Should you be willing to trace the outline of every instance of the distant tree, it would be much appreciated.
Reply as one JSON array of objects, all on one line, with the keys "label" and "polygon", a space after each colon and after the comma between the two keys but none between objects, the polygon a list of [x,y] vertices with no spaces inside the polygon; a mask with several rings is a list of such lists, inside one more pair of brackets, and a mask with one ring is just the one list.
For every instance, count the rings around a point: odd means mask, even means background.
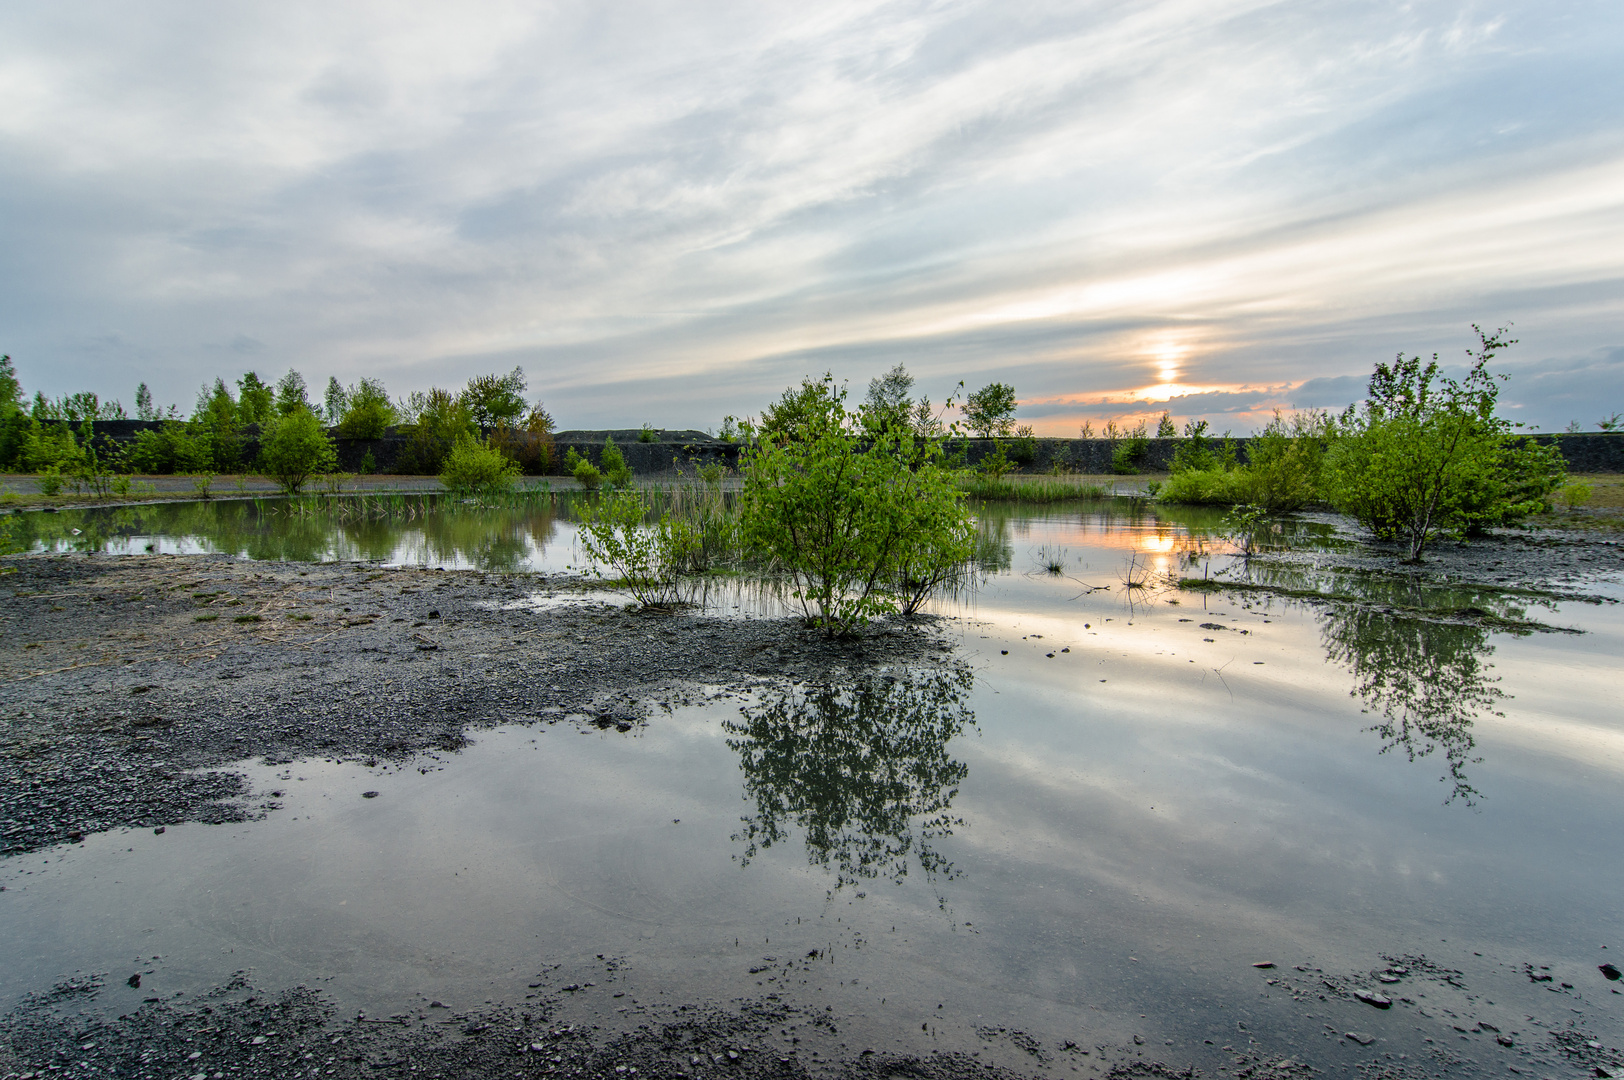
[{"label": "distant tree", "polygon": [[968,396],[963,409],[967,426],[982,438],[1007,436],[1013,431],[1016,406],[1015,391],[1012,385],[995,382]]},{"label": "distant tree", "polygon": [[1178,430],[1169,412],[1164,410],[1159,422],[1156,435],[1157,439],[1173,438],[1177,437]]},{"label": "distant tree", "polygon": [[240,422],[244,424],[261,424],[270,418],[273,413],[275,402],[275,392],[273,388],[262,381],[254,371],[248,371],[238,381],[239,392],[238,399],[238,414]]},{"label": "distant tree", "polygon": [[396,422],[397,415],[381,381],[364,378],[343,392],[345,403],[344,410],[336,426],[338,436],[347,439],[379,439],[388,427]]},{"label": "distant tree", "polygon": [[135,395],[135,406],[138,420],[147,421],[155,421],[161,418],[161,412],[153,406],[151,393],[147,385],[143,382],[138,385]]},{"label": "distant tree", "polygon": [[200,390],[194,410],[193,423],[208,449],[213,469],[224,472],[237,468],[240,456],[240,434],[236,403],[223,379],[217,378],[212,389],[205,386]]},{"label": "distant tree", "polygon": [[461,397],[441,388],[434,388],[426,393],[414,391],[406,400],[413,413],[407,443],[401,457],[400,468],[414,475],[435,475],[439,473],[452,449],[465,436],[471,438],[477,433],[471,416]]},{"label": "distant tree", "polygon": [[10,355],[0,355],[0,415],[8,415],[14,412],[24,412],[24,403],[26,399]]},{"label": "distant tree", "polygon": [[287,416],[297,411],[310,409],[307,397],[307,385],[301,374],[291,368],[277,381],[275,408],[277,413],[282,416]]},{"label": "distant tree", "polygon": [[869,381],[864,411],[867,424],[874,425],[910,426],[913,406],[911,395],[915,380],[906,370],[903,364],[899,363],[888,372]]},{"label": "distant tree", "polygon": [[[806,435],[809,429],[820,428],[834,412],[833,404],[844,396],[844,391],[837,390],[831,373],[826,373],[820,380],[804,378],[799,388],[789,387],[778,402],[768,405],[763,411],[759,428],[760,435],[768,440],[781,441]],[[841,416],[845,415],[843,410],[838,410]]]},{"label": "distant tree", "polygon": [[0,355],[0,467],[10,467],[18,456],[29,427],[24,393],[9,355]]},{"label": "distant tree", "polygon": [[263,474],[275,480],[286,494],[297,495],[304,484],[314,476],[333,471],[337,463],[336,452],[330,438],[319,420],[307,409],[296,409],[285,415],[274,415],[267,420],[261,440],[259,467]]},{"label": "distant tree", "polygon": [[510,425],[525,413],[526,405],[523,395],[526,388],[526,381],[521,367],[516,367],[506,376],[484,375],[470,379],[461,397],[477,425],[488,427]]},{"label": "distant tree", "polygon": [[342,418],[348,406],[348,394],[337,378],[330,376],[324,395],[324,410],[326,422],[330,425],[337,425]]}]

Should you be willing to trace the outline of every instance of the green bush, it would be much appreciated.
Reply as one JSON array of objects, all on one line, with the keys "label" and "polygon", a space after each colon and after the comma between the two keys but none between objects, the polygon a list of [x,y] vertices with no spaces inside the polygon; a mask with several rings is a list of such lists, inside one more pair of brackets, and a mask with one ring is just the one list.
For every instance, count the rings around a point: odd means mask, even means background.
[{"label": "green bush", "polygon": [[266,421],[260,444],[259,469],[264,475],[276,481],[287,495],[297,495],[310,477],[333,471],[337,465],[337,455],[332,441],[318,419],[308,409],[299,409],[285,416],[276,416]]},{"label": "green bush", "polygon": [[1001,479],[1015,467],[1006,453],[1004,442],[1000,440],[994,440],[994,447],[992,453],[985,455],[976,467],[978,472],[982,475],[996,481]]},{"label": "green bush", "polygon": [[594,573],[601,578],[607,577],[600,566],[608,566],[615,576],[614,581],[627,590],[638,604],[646,608],[669,606],[679,602],[679,574],[685,563],[689,532],[667,512],[653,528],[644,525],[647,509],[644,494],[634,488],[603,495],[596,503],[577,503],[582,525],[581,541],[594,563]]},{"label": "green bush", "polygon": [[1148,450],[1149,440],[1145,432],[1145,428],[1142,424],[1113,447],[1112,454],[1112,471],[1120,475],[1130,475],[1139,473],[1144,458]]},{"label": "green bush", "polygon": [[652,443],[658,441],[658,434],[651,425],[644,423],[641,428],[638,434],[638,441],[642,443]]},{"label": "green bush", "polygon": [[520,470],[518,465],[486,443],[464,434],[455,444],[446,459],[440,478],[448,490],[460,494],[488,494],[510,489]]},{"label": "green bush", "polygon": [[566,456],[566,468],[571,475],[589,491],[595,490],[603,483],[603,473],[593,464],[570,446]]},{"label": "green bush", "polygon": [[849,632],[875,615],[916,606],[924,594],[973,553],[973,524],[956,485],[957,473],[943,465],[944,449],[940,438],[918,438],[911,429],[891,424],[863,435],[862,417],[845,411],[845,394],[827,376],[812,398],[822,405],[804,412],[780,440],[758,440],[744,454],[745,484],[742,499],[742,525],[746,541],[794,577],[794,592],[807,622],[835,635]]},{"label": "green bush", "polygon": [[614,487],[626,487],[631,484],[632,474],[624,458],[622,451],[616,446],[611,438],[607,438],[601,457],[601,467],[604,478]]},{"label": "green bush", "polygon": [[1285,417],[1276,409],[1273,420],[1249,442],[1243,501],[1270,511],[1295,510],[1321,499],[1321,474],[1330,443],[1331,421],[1323,414],[1307,412]]},{"label": "green bush", "polygon": [[61,422],[43,423],[37,418],[31,420],[23,441],[19,462],[23,471],[38,473],[52,468],[60,472],[71,471],[78,463],[81,455],[79,445],[70,426]]},{"label": "green bush", "polygon": [[1509,436],[1510,424],[1495,414],[1501,377],[1488,372],[1487,363],[1510,344],[1503,329],[1489,336],[1476,326],[1480,347],[1467,352],[1475,362],[1462,382],[1442,377],[1436,356],[1423,368],[1421,358],[1398,356],[1393,364],[1377,364],[1363,409],[1351,406],[1339,420],[1339,434],[1325,461],[1325,484],[1333,503],[1380,537],[1405,543],[1410,561],[1420,561],[1426,547],[1439,537],[1458,536],[1518,520],[1547,507],[1549,496],[1566,478],[1559,451],[1525,440],[1520,446]]},{"label": "green bush", "polygon": [[215,459],[208,430],[201,425],[168,420],[160,428],[143,430],[123,453],[123,466],[132,472],[146,474],[188,473],[211,468]]},{"label": "green bush", "polygon": [[1187,468],[1170,476],[1157,493],[1158,500],[1168,503],[1233,506],[1248,501],[1250,478],[1244,469],[1226,469],[1215,466],[1203,469]]}]

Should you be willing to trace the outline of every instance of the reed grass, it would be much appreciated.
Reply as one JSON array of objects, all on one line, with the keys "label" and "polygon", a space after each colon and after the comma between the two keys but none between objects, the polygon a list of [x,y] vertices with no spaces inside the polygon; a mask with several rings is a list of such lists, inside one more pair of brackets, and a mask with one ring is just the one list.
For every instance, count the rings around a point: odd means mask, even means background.
[{"label": "reed grass", "polygon": [[1060,476],[1010,477],[967,476],[960,480],[959,487],[970,497],[978,500],[1023,503],[1050,503],[1079,500],[1100,500],[1111,496],[1114,492],[1102,485],[1071,479]]}]

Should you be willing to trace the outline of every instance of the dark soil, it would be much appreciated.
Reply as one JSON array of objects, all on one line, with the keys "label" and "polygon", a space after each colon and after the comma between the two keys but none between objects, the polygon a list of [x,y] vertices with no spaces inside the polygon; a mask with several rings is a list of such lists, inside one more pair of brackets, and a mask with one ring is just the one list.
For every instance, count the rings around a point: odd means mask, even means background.
[{"label": "dark soil", "polygon": [[769,678],[827,678],[857,666],[939,655],[947,650],[926,623],[887,627],[858,638],[833,641],[790,620],[719,619],[691,613],[645,614],[606,605],[501,609],[541,591],[579,592],[586,584],[534,576],[380,568],[354,564],[278,564],[209,556],[30,555],[6,559],[0,589],[0,854],[15,854],[118,827],[243,820],[275,805],[252,797],[231,763],[251,758],[283,763],[302,757],[403,760],[425,750],[457,750],[471,727],[564,720],[628,730],[655,709],[689,700],[701,684],[745,685]]}]

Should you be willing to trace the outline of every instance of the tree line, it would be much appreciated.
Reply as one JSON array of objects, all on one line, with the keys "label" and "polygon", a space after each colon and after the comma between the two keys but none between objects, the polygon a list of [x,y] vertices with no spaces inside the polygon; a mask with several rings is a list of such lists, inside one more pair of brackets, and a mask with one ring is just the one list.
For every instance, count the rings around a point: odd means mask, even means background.
[{"label": "tree line", "polygon": [[[276,475],[316,475],[336,467],[332,438],[374,440],[393,427],[407,437],[397,467],[406,473],[438,474],[461,442],[486,444],[526,473],[544,473],[551,467],[553,419],[541,403],[528,403],[523,369],[472,377],[460,391],[435,388],[391,400],[380,380],[364,378],[348,386],[331,377],[320,400],[312,400],[305,378],[293,368],[272,384],[250,370],[232,385],[220,378],[200,390],[189,415],[176,406],[156,407],[146,383],[137,386],[133,418],[118,400],[103,402],[91,391],[51,398],[37,391],[29,400],[9,356],[0,356],[0,469],[57,476],[115,472],[145,474],[228,472],[249,469]],[[94,441],[93,422],[123,419],[159,422],[126,445]],[[246,450],[251,440],[259,446],[252,460]]]}]

